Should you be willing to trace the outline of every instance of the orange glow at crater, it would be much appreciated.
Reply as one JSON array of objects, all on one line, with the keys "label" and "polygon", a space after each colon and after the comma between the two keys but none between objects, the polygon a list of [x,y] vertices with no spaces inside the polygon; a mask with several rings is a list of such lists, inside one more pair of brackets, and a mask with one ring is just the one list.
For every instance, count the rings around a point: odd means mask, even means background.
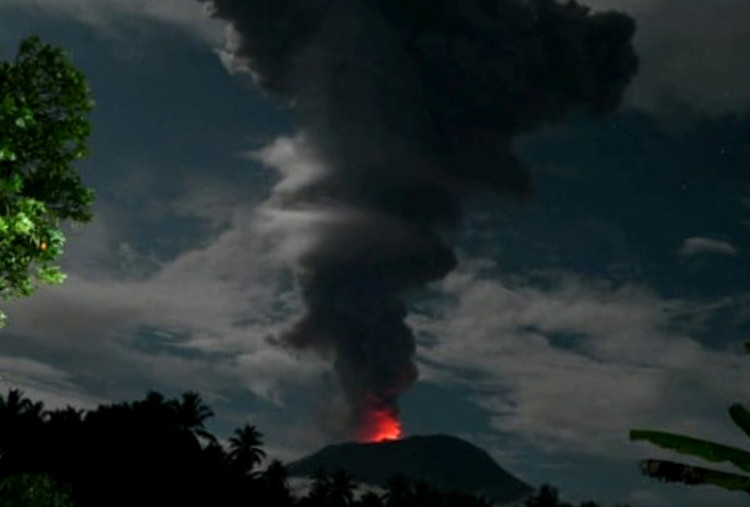
[{"label": "orange glow at crater", "polygon": [[367,443],[372,443],[395,440],[399,439],[402,435],[401,425],[397,417],[393,414],[386,410],[378,410],[370,413],[368,419],[367,425],[360,440]]}]

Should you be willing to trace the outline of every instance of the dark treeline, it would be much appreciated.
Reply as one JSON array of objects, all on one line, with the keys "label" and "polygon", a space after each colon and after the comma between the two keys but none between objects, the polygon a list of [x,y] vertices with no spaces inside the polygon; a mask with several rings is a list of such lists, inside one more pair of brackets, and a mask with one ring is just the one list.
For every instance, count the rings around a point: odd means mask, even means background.
[{"label": "dark treeline", "polygon": [[[33,402],[16,389],[0,399],[0,504],[4,507],[70,507],[195,506],[230,507],[239,506],[306,507],[490,507],[485,499],[458,492],[440,492],[423,483],[412,483],[401,477],[394,477],[382,493],[355,494],[357,483],[344,471],[320,471],[311,478],[306,494],[294,496],[288,482],[287,469],[276,460],[261,469],[265,456],[262,446],[262,434],[251,424],[236,429],[225,447],[206,429],[205,423],[214,414],[197,393],[187,392],[178,399],[168,399],[156,392],[149,392],[143,400],[127,403],[102,404],[91,412],[73,408],[46,410],[41,402]],[[559,500],[556,488],[544,485],[524,503],[526,507],[575,507]],[[596,502],[583,502],[579,507],[600,507]]]}]

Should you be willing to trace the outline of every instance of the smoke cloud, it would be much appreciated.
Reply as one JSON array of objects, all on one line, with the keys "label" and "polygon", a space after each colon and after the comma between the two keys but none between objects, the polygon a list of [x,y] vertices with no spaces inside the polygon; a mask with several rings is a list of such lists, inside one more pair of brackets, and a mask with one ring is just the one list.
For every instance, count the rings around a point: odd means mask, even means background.
[{"label": "smoke cloud", "polygon": [[510,150],[513,137],[562,118],[573,109],[601,116],[618,108],[623,90],[637,71],[637,59],[631,43],[636,23],[628,16],[614,12],[596,13],[572,1],[562,5],[552,0],[213,0],[210,12],[232,28],[223,60],[249,73],[262,89],[285,102],[295,115],[300,130],[296,138],[278,141],[260,156],[277,167],[282,177],[268,204],[290,216],[288,234],[305,236],[303,252],[298,258],[298,282],[307,311],[281,338],[285,344],[330,355],[349,407],[347,436],[365,435],[375,413],[397,415],[397,398],[417,380],[414,336],[405,323],[404,294],[447,275],[456,265],[456,257],[441,235],[460,218],[462,196],[472,189],[492,190],[502,197],[522,201],[535,195],[530,169]]}]

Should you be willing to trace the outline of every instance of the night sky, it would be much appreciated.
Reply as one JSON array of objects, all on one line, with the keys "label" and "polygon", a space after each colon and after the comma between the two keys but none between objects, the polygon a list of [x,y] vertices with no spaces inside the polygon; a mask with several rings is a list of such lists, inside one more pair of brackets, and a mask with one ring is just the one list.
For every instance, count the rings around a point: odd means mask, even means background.
[{"label": "night sky", "polygon": [[[726,413],[732,402],[749,403],[750,358],[739,353],[750,328],[750,272],[748,265],[750,210],[750,5],[744,0],[588,0],[594,12],[615,9],[636,19],[635,47],[640,65],[619,109],[599,120],[575,111],[563,120],[512,138],[512,150],[530,172],[536,195],[520,201],[477,190],[463,197],[463,212],[442,239],[454,249],[456,269],[408,289],[406,322],[416,338],[417,382],[405,387],[398,402],[405,435],[451,433],[486,449],[502,467],[533,486],[551,482],[567,501],[629,502],[633,507],[745,506],[748,497],[716,488],[662,483],[639,474],[638,459],[659,457],[706,467],[707,462],[627,440],[629,428],[670,431],[744,447],[748,442]],[[140,398],[151,388],[172,396],[193,388],[218,412],[210,428],[224,436],[246,421],[258,425],[270,456],[291,460],[343,438],[331,415],[349,400],[340,387],[342,372],[329,360],[288,334],[317,300],[298,281],[300,255],[319,239],[305,213],[280,213],[271,206],[284,176],[286,190],[304,186],[320,162],[299,147],[300,122],[273,84],[260,86],[230,57],[236,38],[221,21],[209,18],[196,0],[4,0],[0,5],[0,59],[14,56],[19,40],[32,33],[66,50],[89,79],[97,105],[92,114],[91,156],[76,166],[97,197],[93,223],[65,229],[68,239],[61,265],[69,280],[61,286],[40,288],[32,297],[3,304],[9,325],[0,332],[0,391],[16,387],[51,408]],[[336,242],[349,231],[326,229]]]}]

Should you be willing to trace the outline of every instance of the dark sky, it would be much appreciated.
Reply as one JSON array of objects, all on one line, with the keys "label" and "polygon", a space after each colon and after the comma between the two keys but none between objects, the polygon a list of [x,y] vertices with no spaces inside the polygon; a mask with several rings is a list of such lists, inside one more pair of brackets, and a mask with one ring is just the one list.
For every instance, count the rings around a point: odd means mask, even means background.
[{"label": "dark sky", "polygon": [[[747,253],[750,246],[750,71],[744,63],[750,44],[750,7],[744,1],[654,0],[590,0],[594,9],[617,8],[637,19],[635,42],[641,64],[620,111],[598,122],[578,116],[515,140],[514,149],[533,174],[538,195],[521,207],[477,194],[450,239],[457,252],[457,269],[410,296],[407,321],[416,334],[419,380],[400,400],[406,434],[452,433],[487,449],[503,467],[533,485],[551,482],[571,501],[627,502],[642,507],[741,505],[745,497],[714,489],[662,484],[638,474],[637,460],[649,457],[704,463],[626,439],[629,428],[662,429],[744,446],[747,441],[727,416],[729,404],[747,401],[750,359],[739,355],[739,343],[749,335],[750,299]],[[173,394],[197,388],[217,411],[216,430],[224,433],[249,420],[265,433],[270,453],[288,460],[331,442],[319,424],[322,402],[339,391],[329,361],[270,345],[267,341],[298,318],[305,307],[290,268],[311,239],[306,213],[279,214],[265,205],[280,177],[252,154],[273,143],[276,165],[300,167],[299,180],[317,171],[293,146],[298,123],[280,101],[261,92],[245,74],[228,72],[223,25],[204,16],[197,2],[137,0],[8,0],[0,8],[0,45],[4,59],[14,53],[18,40],[32,32],[68,50],[76,65],[89,76],[95,100],[91,157],[79,165],[84,182],[97,193],[94,222],[70,233],[62,265],[69,277],[63,286],[42,288],[31,298],[4,304],[10,323],[0,333],[1,389],[17,386],[53,406],[137,398],[150,388]],[[288,236],[290,225],[302,232]]]}]

